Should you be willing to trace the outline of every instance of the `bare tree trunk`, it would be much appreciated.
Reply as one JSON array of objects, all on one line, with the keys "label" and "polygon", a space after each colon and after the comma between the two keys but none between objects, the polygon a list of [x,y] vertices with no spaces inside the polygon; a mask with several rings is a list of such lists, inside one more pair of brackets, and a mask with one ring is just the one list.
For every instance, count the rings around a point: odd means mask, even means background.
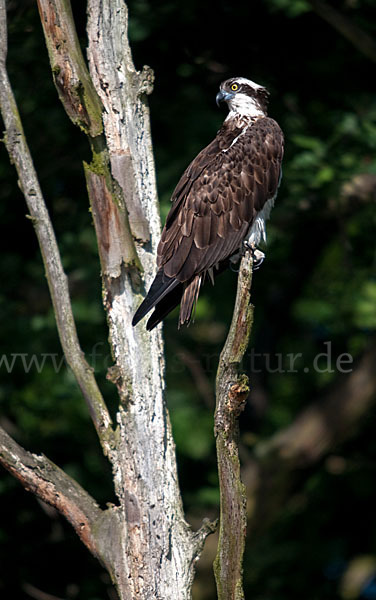
[{"label": "bare tree trunk", "polygon": [[[160,327],[151,334],[142,326],[132,328],[131,319],[141,298],[135,291],[134,279],[125,264],[117,264],[118,272],[114,274],[102,261],[106,306],[113,352],[116,362],[115,378],[122,404],[117,416],[119,436],[114,463],[114,477],[116,492],[120,502],[123,527],[122,536],[123,551],[119,560],[124,598],[190,598],[195,564],[208,531],[205,527],[195,535],[185,521],[178,485],[174,445],[164,395],[164,361]],[[89,64],[93,82],[104,106],[104,125],[112,174],[129,217],[130,228],[135,241],[147,288],[154,277],[156,246],[161,233],[157,200],[148,108],[145,94],[151,92],[153,77],[151,70],[146,66],[140,74],[135,70],[127,40],[127,9],[122,1],[101,2],[89,0],[88,7]],[[110,234],[109,239],[116,241],[116,237]],[[94,210],[95,199],[90,196]],[[130,585],[130,597],[126,588]]]},{"label": "bare tree trunk", "polygon": [[[119,555],[116,571],[122,574],[118,583],[123,598],[190,598],[195,563],[205,536],[193,534],[184,519],[176,472],[175,451],[167,410],[164,400],[164,361],[160,327],[149,335],[143,326],[132,328],[131,320],[141,296],[134,291],[138,281],[123,262],[108,265],[101,254],[106,307],[115,366],[114,379],[118,388],[121,404],[117,417],[119,437],[113,460],[116,492],[120,502],[122,551]],[[123,1],[101,2],[90,0],[88,6],[89,64],[93,82],[104,106],[104,125],[111,171],[122,203],[122,209],[128,213],[131,232],[136,240],[137,252],[144,274],[144,286],[148,287],[154,274],[156,246],[160,233],[160,228],[146,93],[152,89],[152,72],[147,67],[139,74],[134,68],[127,40],[127,12]],[[95,165],[86,169],[95,224],[98,234],[108,213],[97,203]],[[109,245],[117,241],[110,217],[107,224]]]}]

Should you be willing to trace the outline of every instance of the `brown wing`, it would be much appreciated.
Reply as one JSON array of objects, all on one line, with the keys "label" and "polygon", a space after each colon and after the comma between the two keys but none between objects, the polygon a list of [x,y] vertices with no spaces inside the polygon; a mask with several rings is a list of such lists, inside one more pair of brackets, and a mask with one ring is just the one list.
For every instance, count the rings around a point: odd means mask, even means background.
[{"label": "brown wing", "polygon": [[277,123],[269,118],[261,118],[245,130],[227,131],[228,124],[226,122],[214,141],[200,153],[187,169],[180,180],[172,198],[173,204],[167,219],[158,248],[158,265],[168,277],[173,277],[182,282],[186,282],[196,275],[206,271],[238,250],[258,212],[263,208],[265,202],[276,195],[279,182],[283,152],[283,135]]}]

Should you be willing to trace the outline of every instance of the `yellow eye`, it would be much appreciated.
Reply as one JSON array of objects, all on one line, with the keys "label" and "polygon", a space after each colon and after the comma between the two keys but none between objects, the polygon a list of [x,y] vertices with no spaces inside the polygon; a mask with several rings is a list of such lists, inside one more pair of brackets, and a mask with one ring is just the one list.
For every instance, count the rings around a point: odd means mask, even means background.
[{"label": "yellow eye", "polygon": [[238,84],[234,83],[231,86],[231,90],[233,91],[237,91],[239,87]]}]

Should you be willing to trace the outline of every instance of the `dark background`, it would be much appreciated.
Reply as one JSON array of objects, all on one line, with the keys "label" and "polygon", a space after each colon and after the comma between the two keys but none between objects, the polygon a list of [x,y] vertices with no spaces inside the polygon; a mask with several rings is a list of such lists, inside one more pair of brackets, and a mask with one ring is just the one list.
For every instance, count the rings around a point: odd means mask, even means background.
[{"label": "dark background", "polygon": [[[348,352],[355,362],[376,332],[375,230],[376,142],[375,63],[315,12],[306,0],[269,0],[262,2],[168,2],[132,0],[128,4],[130,12],[130,38],[137,69],[148,63],[155,71],[155,91],[149,99],[162,218],[168,212],[170,195],[187,163],[213,138],[225,115],[214,103],[220,81],[239,74],[266,86],[271,91],[270,115],[278,121],[286,136],[283,182],[268,228],[267,259],[254,277],[252,296],[256,309],[251,345],[254,354],[251,395],[241,421],[243,462],[254,445],[290,424],[307,405],[338,384],[337,356]],[[0,148],[0,313],[0,401],[1,423],[26,449],[44,453],[87,488],[102,505],[113,499],[110,470],[101,452],[85,406],[70,371],[62,364],[57,374],[50,355],[54,353],[58,368],[62,357],[38,246],[14,172],[2,144]],[[258,538],[249,541],[244,565],[246,596],[255,600],[376,598],[376,529],[375,518],[376,494],[376,413],[374,408],[332,452],[307,468],[271,526]],[[104,376],[110,363],[96,245],[87,198],[81,161],[91,159],[86,139],[67,119],[53,84],[36,5],[30,0],[9,1],[9,48],[8,69],[46,201],[52,217],[70,285],[81,344],[94,368],[104,395],[115,411],[116,395]],[[177,313],[170,315],[165,326],[167,362],[167,397],[176,440],[181,484],[188,517],[194,523],[205,516],[215,517],[219,511],[213,427],[213,388],[216,366],[232,313],[237,273],[228,272],[219,278],[215,287],[205,286],[198,304],[195,323],[177,332]],[[108,578],[62,518],[28,494],[3,470],[0,475],[0,597],[13,599],[58,598],[90,600],[113,598]],[[351,27],[374,37],[376,28],[374,0],[349,0],[330,3]],[[195,600],[213,600],[213,579],[203,560],[195,591]],[[85,2],[73,2],[80,38],[85,48]],[[318,360],[319,369],[311,368],[317,354],[330,351],[331,357]],[[291,373],[287,354],[301,353]],[[252,355],[248,355],[244,367],[252,370]]]}]

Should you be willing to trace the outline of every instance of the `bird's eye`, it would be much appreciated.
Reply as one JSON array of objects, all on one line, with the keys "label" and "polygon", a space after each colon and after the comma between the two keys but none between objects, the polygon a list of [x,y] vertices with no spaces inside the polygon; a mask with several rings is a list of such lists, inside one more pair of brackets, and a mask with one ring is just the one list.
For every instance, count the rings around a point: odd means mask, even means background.
[{"label": "bird's eye", "polygon": [[237,91],[239,87],[238,84],[234,83],[231,86],[231,90],[233,91]]}]

